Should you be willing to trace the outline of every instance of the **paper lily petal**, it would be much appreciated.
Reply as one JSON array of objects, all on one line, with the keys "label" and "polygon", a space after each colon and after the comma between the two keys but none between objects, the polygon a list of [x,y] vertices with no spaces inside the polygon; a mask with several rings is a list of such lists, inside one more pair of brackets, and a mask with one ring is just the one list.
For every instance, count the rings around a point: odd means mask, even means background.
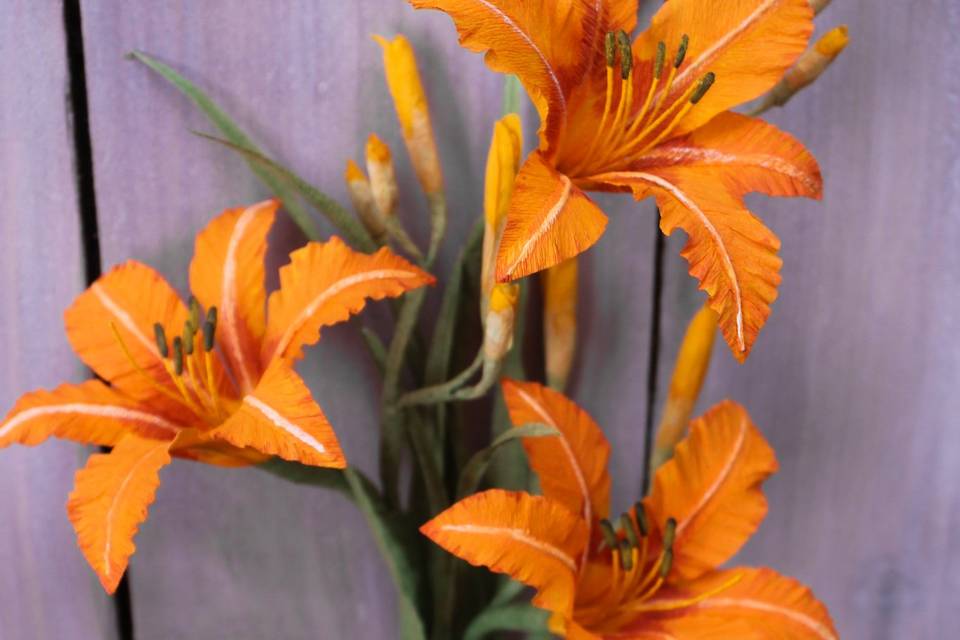
[{"label": "paper lily petal", "polygon": [[193,294],[205,308],[216,306],[218,310],[217,340],[226,359],[244,391],[252,390],[259,375],[259,355],[260,345],[265,329],[265,312],[266,302],[264,257],[267,245],[267,236],[272,226],[279,203],[275,199],[254,205],[227,210],[214,219],[196,238],[194,257],[190,267],[190,283]]},{"label": "paper lily petal", "polygon": [[674,129],[675,135],[690,131],[708,122],[714,115],[760,96],[775,85],[785,72],[805,50],[813,29],[813,13],[807,0],[724,0],[708,3],[698,0],[671,0],[663,4],[651,21],[651,27],[638,38],[634,50],[640,59],[651,60],[655,59],[658,42],[664,42],[672,56],[684,35],[690,36],[687,53],[668,94],[660,97],[662,104],[669,104],[685,93],[707,73],[712,71],[716,76],[716,82],[703,98]]},{"label": "paper lily petal", "polygon": [[533,601],[538,606],[567,615],[572,609],[577,558],[586,543],[586,530],[582,520],[559,503],[548,498],[494,489],[476,494],[457,503],[423,526],[421,531],[440,546],[474,565],[487,567],[494,571],[506,574],[538,590]]},{"label": "paper lily petal", "polygon": [[291,254],[291,262],[280,269],[280,289],[270,294],[267,332],[263,346],[261,361],[266,368],[276,357],[295,358],[302,356],[302,348],[318,342],[320,329],[343,321],[362,310],[368,299],[376,300],[396,296],[434,282],[432,276],[385,248],[372,255],[352,251],[340,238],[333,237],[326,243],[312,242]]},{"label": "paper lily petal", "polygon": [[[838,635],[827,609],[806,586],[793,579],[781,575],[770,569],[737,568],[729,570],[714,572],[679,589],[667,589],[647,604],[654,606],[669,606],[720,587],[720,592],[692,606],[667,613],[646,612],[641,628],[649,626],[680,640],[722,639],[735,638],[739,640],[767,640],[774,637],[786,640],[838,640]],[[732,586],[721,588],[732,581],[736,581]]]},{"label": "paper lily petal", "polygon": [[760,331],[770,314],[770,306],[777,296],[782,262],[778,255],[780,240],[744,206],[741,196],[706,171],[675,166],[644,171],[607,173],[595,178],[608,184],[632,188],[637,200],[654,194],[661,213],[660,228],[667,236],[680,227],[690,238],[681,254],[690,264],[689,272],[700,282],[700,289],[707,293],[709,305],[720,316],[720,328],[735,357],[742,362],[746,359]]},{"label": "paper lily petal", "polygon": [[73,349],[85,364],[123,393],[152,406],[158,406],[175,415],[184,408],[162,395],[131,363],[118,343],[111,325],[117,329],[135,363],[159,385],[168,385],[168,376],[162,364],[154,335],[154,323],[160,322],[169,338],[180,334],[188,314],[186,308],[170,285],[154,269],[135,261],[128,261],[105,274],[79,296],[65,314],[66,333]]},{"label": "paper lily petal", "polygon": [[575,513],[582,513],[589,525],[595,519],[608,517],[609,508],[610,478],[607,469],[610,446],[596,422],[583,410],[562,394],[537,383],[516,381],[507,379],[502,384],[505,401],[513,424],[519,426],[530,423],[544,423],[559,429],[561,437],[524,438],[523,444],[532,469],[539,477],[544,495],[563,504]]},{"label": "paper lily petal", "polygon": [[534,152],[527,160],[519,172],[497,258],[496,272],[497,280],[503,282],[516,279],[556,265],[582,252],[598,241],[606,226],[608,218],[567,176],[559,173],[546,161],[540,152]]},{"label": "paper lily petal", "polygon": [[654,524],[660,528],[671,517],[677,520],[672,579],[694,579],[715,568],[733,556],[755,531],[766,514],[767,503],[759,485],[778,468],[774,453],[742,407],[730,401],[723,401],[691,424],[690,435],[676,447],[674,457],[656,471],[652,493],[644,500]]},{"label": "paper lily petal", "polygon": [[112,446],[130,432],[137,432],[144,436],[171,440],[183,427],[146,406],[142,406],[116,392],[99,381],[92,380],[78,385],[64,384],[51,391],[39,390],[23,395],[0,425],[0,448],[15,443],[30,446],[40,444],[51,436],[67,439],[83,444]]},{"label": "paper lily petal", "polygon": [[226,422],[211,433],[212,437],[226,441],[238,447],[251,447],[263,453],[314,466],[342,468],[347,465],[332,428],[320,408],[313,399],[309,390],[287,361],[277,358],[269,367],[253,393],[244,396],[240,407]]},{"label": "paper lily petal", "polygon": [[159,482],[159,470],[170,462],[170,441],[152,440],[130,435],[121,440],[110,453],[91,455],[85,468],[77,472],[75,487],[67,503],[68,515],[77,533],[80,547],[88,562],[97,573],[104,588],[109,593],[114,593],[126,569],[130,557],[135,551],[133,539],[141,523],[146,520],[148,506],[153,502]]}]

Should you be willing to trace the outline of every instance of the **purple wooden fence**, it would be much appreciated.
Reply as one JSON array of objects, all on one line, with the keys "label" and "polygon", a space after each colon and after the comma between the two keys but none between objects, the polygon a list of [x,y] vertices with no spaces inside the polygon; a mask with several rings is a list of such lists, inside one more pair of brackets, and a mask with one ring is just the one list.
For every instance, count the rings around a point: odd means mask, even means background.
[{"label": "purple wooden fence", "polygon": [[[960,524],[958,354],[960,265],[960,167],[960,49],[953,36],[960,28],[960,7],[951,0],[916,3],[836,0],[819,23],[850,23],[854,43],[824,79],[773,119],[808,143],[821,162],[828,182],[824,204],[756,199],[753,205],[782,237],[785,264],[783,292],[748,364],[739,367],[720,345],[702,406],[728,395],[745,404],[777,449],[783,471],[769,484],[771,516],[743,555],[744,562],[774,565],[810,583],[831,607],[844,639],[947,638],[960,624],[960,551],[949,536]],[[359,154],[370,130],[402,149],[372,33],[405,33],[419,49],[453,201],[451,239],[461,239],[480,211],[482,170],[490,126],[500,109],[501,79],[456,45],[454,30],[442,15],[414,12],[399,0],[337,2],[218,0],[157,3],[83,0],[81,4],[100,242],[104,266],[131,257],[149,262],[183,288],[194,233],[219,209],[267,196],[236,157],[188,133],[211,128],[187,101],[145,68],[122,58],[132,48],[149,52],[203,86],[269,151],[342,200],[342,162]],[[291,486],[259,472],[216,469],[179,461],[163,472],[163,482],[129,571],[137,639],[307,637],[395,637],[394,599],[388,576],[354,507],[333,493]],[[0,211],[0,337],[6,347],[0,370],[0,402],[5,410],[21,391],[84,375],[61,334],[61,311],[84,283],[67,91],[67,68],[61,3],[10,0],[0,11],[0,127],[3,207]],[[603,423],[613,441],[614,501],[627,506],[639,492],[655,263],[653,208],[613,198],[611,230],[584,261],[580,351],[573,395]],[[114,611],[79,554],[62,506],[82,454],[77,447],[49,443],[36,450],[9,449],[0,454],[0,529],[5,572],[0,581],[0,635],[5,638],[115,638]],[[377,397],[373,366],[350,327],[330,330],[302,369],[339,433],[350,462],[374,470]],[[661,396],[680,335],[700,297],[677,254],[682,243],[670,239],[664,260],[658,389]],[[301,241],[288,223],[272,238],[279,253]],[[400,165],[406,196],[417,197],[409,166]],[[441,260],[441,278],[458,244],[451,240]]]}]

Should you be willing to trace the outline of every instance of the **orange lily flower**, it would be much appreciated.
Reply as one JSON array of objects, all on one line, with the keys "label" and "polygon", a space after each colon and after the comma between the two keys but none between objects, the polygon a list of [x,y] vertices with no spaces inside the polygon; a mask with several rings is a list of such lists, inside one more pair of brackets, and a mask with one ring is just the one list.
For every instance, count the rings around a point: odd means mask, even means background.
[{"label": "orange lily flower", "polygon": [[486,52],[486,63],[494,70],[519,76],[541,117],[539,148],[528,157],[519,174],[497,260],[497,279],[508,281],[557,265],[592,246],[605,230],[607,218],[585,191],[632,192],[637,200],[653,195],[661,211],[660,228],[668,235],[680,227],[690,240],[682,253],[718,315],[724,336],[738,360],[745,360],[770,311],[780,279],[779,239],[743,205],[744,194],[756,191],[776,196],[821,197],[821,179],[816,161],[798,141],[766,122],[728,111],[769,91],[805,49],[814,25],[808,0],[673,0],[662,4],[648,30],[632,41],[628,35],[636,26],[637,0],[409,0],[414,7],[445,10],[457,25],[463,47]]},{"label": "orange lily flower", "polygon": [[502,386],[514,426],[535,422],[548,424],[559,430],[559,436],[523,439],[525,451],[542,484],[543,496],[493,489],[465,498],[423,526],[421,531],[442,547],[473,564],[504,573],[536,589],[533,604],[551,611],[550,630],[571,639],[628,638],[639,640],[711,638],[836,640],[837,635],[827,610],[804,585],[766,568],[719,569],[755,531],[767,511],[760,484],[778,468],[774,453],[739,404],[723,402],[692,423],[689,436],[677,447],[675,457],[658,469],[651,494],[619,518],[616,529],[609,520],[610,478],[606,468],[611,447],[592,418],[565,396],[541,385],[507,380]]},{"label": "orange lily flower", "polygon": [[76,354],[106,383],[96,380],[25,394],[0,425],[0,448],[14,443],[35,446],[53,435],[81,443],[113,447],[109,454],[94,454],[78,474],[66,508],[82,550],[107,592],[114,593],[134,551],[133,538],[156,494],[159,470],[175,456],[223,466],[250,465],[274,456],[315,466],[342,468],[347,465],[333,430],[292,365],[304,348],[319,341],[321,328],[341,322],[364,307],[366,300],[392,297],[433,282],[433,277],[383,248],[373,256],[354,252],[336,237],[325,243],[312,242],[291,254],[291,263],[280,269],[280,289],[266,297],[264,253],[279,203],[271,201],[225,211],[198,235],[189,277],[194,297],[187,307],[157,271],[132,260],[111,270],[80,295],[65,314],[66,332]]}]

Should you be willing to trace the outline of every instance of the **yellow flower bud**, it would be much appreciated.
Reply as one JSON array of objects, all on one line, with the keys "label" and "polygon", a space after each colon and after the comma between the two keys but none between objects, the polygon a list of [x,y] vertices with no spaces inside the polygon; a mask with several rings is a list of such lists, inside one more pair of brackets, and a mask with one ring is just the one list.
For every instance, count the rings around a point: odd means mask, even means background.
[{"label": "yellow flower bud", "polygon": [[522,149],[522,127],[519,115],[509,114],[495,123],[486,166],[484,202],[485,225],[482,260],[482,273],[483,309],[486,310],[495,281],[494,276],[494,269],[496,254],[505,221],[516,176],[520,166]]},{"label": "yellow flower bud", "polygon": [[348,159],[344,177],[354,209],[366,229],[377,241],[381,241],[386,231],[384,224],[380,217],[373,199],[370,183],[363,171],[354,161]]},{"label": "yellow flower bud", "polygon": [[714,340],[717,333],[718,315],[706,305],[693,318],[687,328],[675,365],[667,398],[658,428],[655,447],[651,461],[652,468],[655,469],[671,457],[675,446],[684,437],[710,363]]},{"label": "yellow flower bud", "polygon": [[571,258],[545,271],[543,276],[544,296],[544,333],[547,383],[555,389],[561,390],[565,388],[573,363],[576,348],[578,280],[578,258]]},{"label": "yellow flower bud", "polygon": [[395,170],[390,149],[376,134],[371,134],[366,145],[366,161],[373,200],[382,219],[388,218],[396,214],[399,194]]},{"label": "yellow flower bud", "polygon": [[408,40],[401,34],[390,41],[376,34],[373,38],[382,46],[386,78],[388,85],[402,129],[403,137],[422,188],[428,195],[443,192],[443,175],[439,160],[426,97],[418,70],[413,49]]}]

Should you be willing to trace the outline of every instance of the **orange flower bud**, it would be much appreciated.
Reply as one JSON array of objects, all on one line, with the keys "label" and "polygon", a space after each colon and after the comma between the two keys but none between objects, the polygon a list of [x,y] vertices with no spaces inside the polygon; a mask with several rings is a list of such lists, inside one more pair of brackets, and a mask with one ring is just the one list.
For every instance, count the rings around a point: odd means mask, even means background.
[{"label": "orange flower bud", "polygon": [[396,214],[399,194],[395,170],[390,149],[376,134],[371,134],[366,145],[366,161],[373,200],[382,219],[388,218]]},{"label": "orange flower bud", "polygon": [[565,388],[572,366],[576,348],[578,280],[578,258],[571,258],[544,272],[543,279],[545,304],[544,315],[544,333],[547,381],[551,387],[560,390]]},{"label": "orange flower bud", "polygon": [[485,227],[483,244],[482,271],[483,310],[487,308],[492,290],[495,284],[494,269],[496,254],[505,221],[516,176],[520,166],[522,147],[522,127],[519,115],[509,114],[495,123],[486,166],[484,204]]},{"label": "orange flower bud", "polygon": [[686,434],[687,428],[709,366],[714,340],[717,333],[718,315],[705,304],[693,318],[687,328],[675,365],[667,398],[658,428],[654,452],[651,461],[652,468],[655,469],[671,457],[675,446]]},{"label": "orange flower bud", "polygon": [[388,85],[402,129],[403,137],[422,188],[428,195],[443,192],[443,176],[439,160],[426,97],[417,67],[413,48],[402,34],[390,41],[376,34],[374,38],[383,48],[385,71]]},{"label": "orange flower bud", "polygon": [[375,204],[369,180],[360,167],[353,160],[348,160],[344,177],[354,209],[366,229],[376,240],[381,241],[386,231],[384,224],[380,217]]},{"label": "orange flower bud", "polygon": [[826,33],[813,47],[809,49],[801,56],[793,67],[789,69],[781,80],[766,96],[759,111],[765,110],[773,106],[781,106],[785,104],[799,91],[820,77],[829,66],[845,48],[849,42],[848,29],[846,25],[841,25]]}]

